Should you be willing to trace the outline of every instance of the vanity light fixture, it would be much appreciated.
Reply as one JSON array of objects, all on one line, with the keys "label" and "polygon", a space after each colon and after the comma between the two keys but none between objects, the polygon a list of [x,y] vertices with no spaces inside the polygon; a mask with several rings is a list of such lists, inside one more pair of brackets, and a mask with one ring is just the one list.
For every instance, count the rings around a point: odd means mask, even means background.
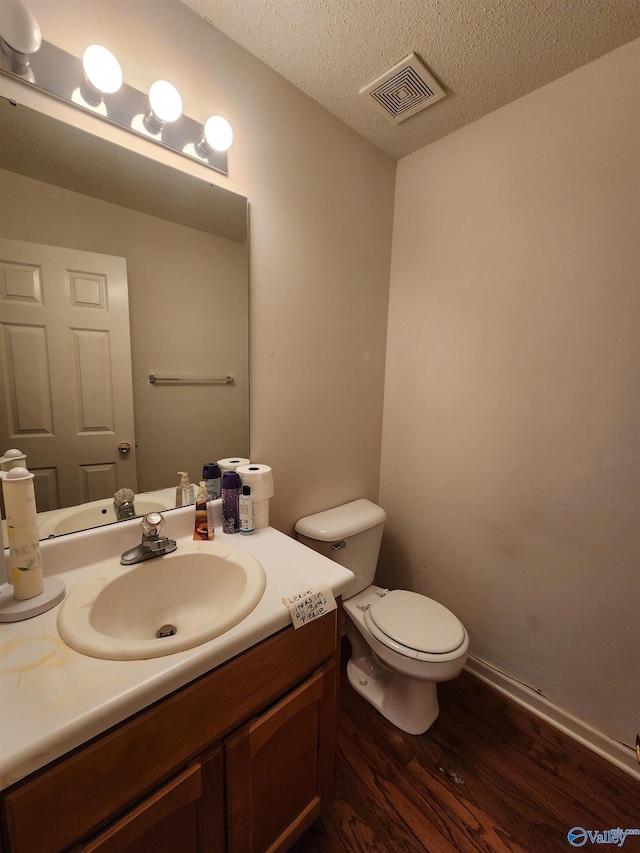
[{"label": "vanity light fixture", "polygon": [[10,72],[34,83],[33,73],[29,66],[31,55],[38,51],[42,41],[40,28],[33,14],[18,0],[2,0],[3,4],[0,28],[0,48]]},{"label": "vanity light fixture", "polygon": [[228,175],[227,152],[233,139],[233,133],[228,122],[220,116],[212,116],[204,125],[182,114],[182,98],[174,85],[165,80],[158,80],[151,86],[148,96],[125,83],[120,65],[114,55],[103,46],[95,44],[87,48],[81,60],[43,40],[36,19],[20,0],[0,0],[0,72],[93,114],[118,126],[199,162],[224,175]]}]

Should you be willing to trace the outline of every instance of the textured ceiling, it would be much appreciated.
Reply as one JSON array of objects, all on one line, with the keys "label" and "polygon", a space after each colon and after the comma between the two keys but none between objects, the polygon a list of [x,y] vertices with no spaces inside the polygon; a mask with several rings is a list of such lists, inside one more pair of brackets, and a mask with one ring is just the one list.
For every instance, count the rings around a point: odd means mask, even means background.
[{"label": "textured ceiling", "polygon": [[[183,2],[396,160],[640,36],[640,3],[636,0],[234,0],[183,0]],[[446,91],[448,96],[396,126],[390,123],[358,92],[413,51],[419,56]]]}]

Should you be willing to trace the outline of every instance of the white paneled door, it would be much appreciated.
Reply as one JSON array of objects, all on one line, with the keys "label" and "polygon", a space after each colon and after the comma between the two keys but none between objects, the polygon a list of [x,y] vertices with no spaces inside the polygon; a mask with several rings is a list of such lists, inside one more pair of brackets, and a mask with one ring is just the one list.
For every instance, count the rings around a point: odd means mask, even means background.
[{"label": "white paneled door", "polygon": [[[137,489],[126,259],[118,257],[0,238],[0,454],[13,447],[27,454],[27,466],[35,475],[37,510],[53,509],[109,497],[119,488]],[[129,453],[118,448],[124,441],[130,446]]]}]

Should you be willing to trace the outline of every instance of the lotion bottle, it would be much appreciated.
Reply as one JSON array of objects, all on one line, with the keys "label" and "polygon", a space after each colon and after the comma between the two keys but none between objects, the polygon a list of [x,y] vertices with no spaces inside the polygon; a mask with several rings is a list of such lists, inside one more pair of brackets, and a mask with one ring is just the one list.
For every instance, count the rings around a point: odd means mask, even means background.
[{"label": "lotion bottle", "polygon": [[239,533],[247,535],[253,533],[255,529],[254,506],[254,502],[251,496],[251,487],[247,485],[243,485],[239,499]]}]

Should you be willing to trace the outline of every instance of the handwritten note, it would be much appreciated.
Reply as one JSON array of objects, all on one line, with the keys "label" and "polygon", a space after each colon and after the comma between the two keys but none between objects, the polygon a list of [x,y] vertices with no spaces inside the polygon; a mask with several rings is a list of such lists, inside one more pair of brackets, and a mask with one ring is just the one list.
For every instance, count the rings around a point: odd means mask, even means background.
[{"label": "handwritten note", "polygon": [[310,622],[336,609],[337,605],[331,589],[324,585],[318,585],[304,589],[291,596],[281,598],[290,613],[294,628],[297,629]]}]

